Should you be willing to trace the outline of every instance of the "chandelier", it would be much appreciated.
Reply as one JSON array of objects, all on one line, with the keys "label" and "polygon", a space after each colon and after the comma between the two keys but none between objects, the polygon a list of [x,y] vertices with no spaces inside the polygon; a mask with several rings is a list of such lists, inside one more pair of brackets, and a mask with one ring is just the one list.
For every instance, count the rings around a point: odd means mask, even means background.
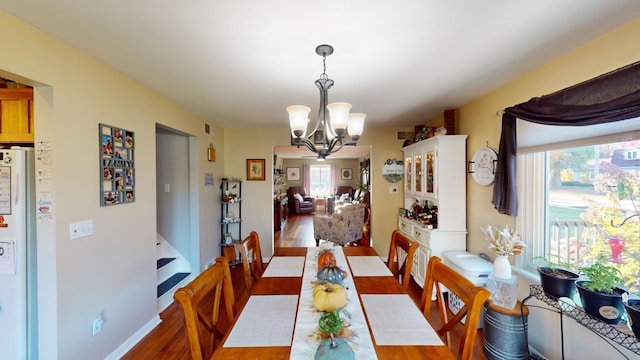
[{"label": "chandelier", "polygon": [[[307,135],[310,108],[303,105],[293,105],[286,108],[289,114],[290,127],[294,139],[294,143],[297,147],[304,146],[318,155],[317,159],[322,162],[329,155],[338,151],[344,146],[355,146],[363,131],[364,121],[366,114],[360,113],[348,113],[353,105],[343,102],[328,103],[328,91],[335,82],[326,75],[326,57],[333,53],[333,47],[329,45],[318,45],[315,50],[317,54],[323,57],[323,72],[315,82],[320,92],[320,103],[317,119],[311,132]],[[330,115],[327,116],[327,109]]]}]

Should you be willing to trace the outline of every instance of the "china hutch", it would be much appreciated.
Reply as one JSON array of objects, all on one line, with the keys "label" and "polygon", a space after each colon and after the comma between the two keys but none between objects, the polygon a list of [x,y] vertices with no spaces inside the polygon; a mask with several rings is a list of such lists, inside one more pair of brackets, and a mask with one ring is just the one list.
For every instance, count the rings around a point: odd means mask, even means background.
[{"label": "china hutch", "polygon": [[466,250],[466,135],[437,135],[402,148],[404,155],[404,204],[406,211],[401,211],[398,221],[399,230],[419,244],[414,260],[412,274],[419,285],[423,286],[429,257],[434,256],[442,257],[445,251]]}]

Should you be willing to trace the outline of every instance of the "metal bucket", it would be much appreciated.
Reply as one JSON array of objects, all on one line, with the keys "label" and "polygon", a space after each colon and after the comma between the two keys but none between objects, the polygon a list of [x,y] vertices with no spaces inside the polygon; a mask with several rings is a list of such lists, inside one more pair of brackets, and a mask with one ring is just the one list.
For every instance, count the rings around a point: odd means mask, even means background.
[{"label": "metal bucket", "polygon": [[484,306],[485,313],[483,334],[484,336],[484,354],[488,360],[528,360],[530,357],[526,335],[528,320],[528,309],[525,305],[521,314],[519,301],[513,309],[507,309],[493,305],[492,301],[488,301]]}]

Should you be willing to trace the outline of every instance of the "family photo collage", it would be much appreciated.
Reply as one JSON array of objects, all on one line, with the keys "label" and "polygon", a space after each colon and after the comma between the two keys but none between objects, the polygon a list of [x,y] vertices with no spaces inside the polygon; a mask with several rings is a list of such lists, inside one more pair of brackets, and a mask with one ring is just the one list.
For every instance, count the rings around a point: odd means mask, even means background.
[{"label": "family photo collage", "polygon": [[101,168],[102,179],[100,192],[101,206],[107,206],[133,202],[135,201],[134,133],[124,129],[104,124],[100,124],[99,132],[100,136]]}]

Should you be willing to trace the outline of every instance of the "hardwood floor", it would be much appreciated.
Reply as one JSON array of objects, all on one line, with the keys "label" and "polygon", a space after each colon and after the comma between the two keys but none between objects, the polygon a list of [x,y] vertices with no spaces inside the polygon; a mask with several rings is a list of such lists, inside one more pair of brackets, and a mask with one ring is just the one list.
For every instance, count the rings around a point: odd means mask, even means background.
[{"label": "hardwood floor", "polygon": [[285,247],[316,247],[313,230],[313,214],[290,214],[282,230],[274,233],[274,248]]},{"label": "hardwood floor", "polygon": [[[185,360],[191,359],[182,311],[175,302],[160,314],[162,322],[125,355],[121,360],[136,360],[140,359]],[[290,216],[284,229],[274,234],[275,247],[315,247],[315,241],[313,235],[312,214]],[[248,298],[244,283],[241,265],[231,269],[237,308],[241,309]],[[408,293],[415,303],[419,304],[422,292],[422,288],[412,281]],[[481,329],[476,340],[474,359],[481,360],[486,360],[482,350],[483,343]],[[459,333],[452,336],[453,349],[456,354],[460,338]],[[439,324],[438,309],[431,312],[432,316],[429,321],[434,324]],[[227,323],[226,316],[221,315],[221,325],[224,329]]]}]

